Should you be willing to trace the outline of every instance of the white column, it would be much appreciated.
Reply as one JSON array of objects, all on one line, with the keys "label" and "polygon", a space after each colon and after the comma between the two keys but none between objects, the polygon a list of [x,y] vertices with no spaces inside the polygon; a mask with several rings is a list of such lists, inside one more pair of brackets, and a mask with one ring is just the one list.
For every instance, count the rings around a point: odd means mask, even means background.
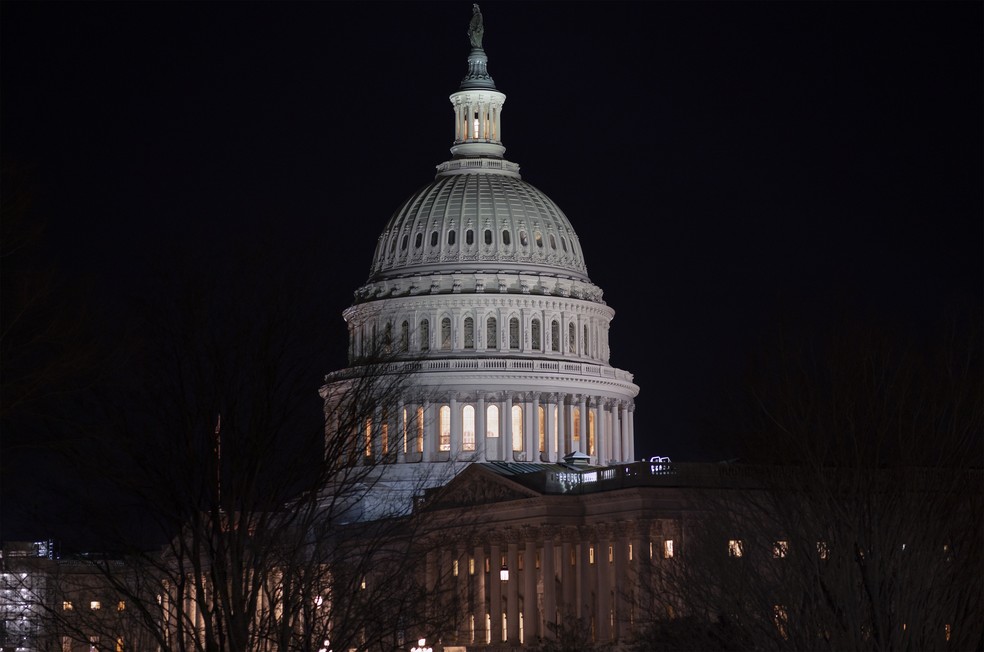
[{"label": "white column", "polygon": [[499,458],[506,461],[513,461],[512,424],[512,398],[511,394],[506,393],[500,415],[500,435],[502,456]]},{"label": "white column", "polygon": [[545,419],[546,435],[546,459],[550,462],[557,462],[557,426],[555,413],[556,407],[556,400],[557,394],[549,394],[545,403],[546,421]]},{"label": "white column", "polygon": [[453,393],[449,396],[450,416],[450,421],[449,425],[450,431],[450,460],[454,461],[460,460],[463,446],[463,432],[457,400],[457,394]]},{"label": "white column", "polygon": [[525,402],[524,411],[528,413],[524,419],[525,424],[526,460],[534,463],[539,461],[539,394],[535,393],[529,393]]},{"label": "white column", "polygon": [[486,409],[485,398],[484,394],[477,395],[475,431],[476,443],[475,459],[479,461],[486,459],[487,442]]}]

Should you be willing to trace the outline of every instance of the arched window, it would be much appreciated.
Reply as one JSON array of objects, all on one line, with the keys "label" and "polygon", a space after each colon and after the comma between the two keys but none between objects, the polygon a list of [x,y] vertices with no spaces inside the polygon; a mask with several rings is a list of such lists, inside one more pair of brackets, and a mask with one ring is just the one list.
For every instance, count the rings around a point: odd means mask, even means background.
[{"label": "arched window", "polygon": [[543,452],[547,451],[546,411],[542,405],[538,407],[538,429],[539,451]]},{"label": "arched window", "polygon": [[439,235],[437,231],[433,231],[431,235],[431,239],[430,246],[435,248],[438,244],[438,239]]},{"label": "arched window", "polygon": [[510,246],[511,242],[510,238],[510,234],[508,230],[503,230],[502,235],[502,239],[503,245],[508,246]]},{"label": "arched window", "polygon": [[579,407],[575,407],[573,410],[573,430],[572,435],[575,442],[580,442],[581,418],[581,413]]},{"label": "arched window", "polygon": [[451,413],[449,405],[441,405],[439,412],[439,430],[440,436],[439,447],[440,451],[450,451],[450,439],[451,437],[450,424]]},{"label": "arched window", "polygon": [[487,317],[486,336],[486,348],[495,350],[498,349],[497,330],[497,319],[493,316]]},{"label": "arched window", "polygon": [[451,322],[450,318],[446,317],[441,320],[441,348],[444,350],[449,350],[452,348],[451,327]]},{"label": "arched window", "polygon": [[531,328],[532,350],[541,350],[541,324],[539,319],[534,318],[531,323]]},{"label": "arched window", "polygon": [[404,320],[401,325],[400,344],[400,351],[405,352],[409,350],[409,322]]},{"label": "arched window", "polygon": [[474,244],[474,231],[470,229],[469,228],[466,232],[466,244],[470,246]]},{"label": "arched window", "polygon": [[553,320],[551,324],[551,350],[554,352],[559,352],[560,348],[560,326],[558,320]]},{"label": "arched window", "polygon": [[388,354],[392,352],[392,343],[393,339],[392,328],[392,324],[389,322],[387,322],[384,328],[384,338],[383,345],[384,353]]},{"label": "arched window", "polygon": [[583,327],[583,335],[582,350],[582,354],[586,356],[590,356],[590,351],[588,333],[588,327],[586,323]]},{"label": "arched window", "polygon": [[561,243],[563,251],[566,252],[568,251],[566,239],[562,236],[561,237]]},{"label": "arched window", "polygon": [[409,235],[408,234],[404,234],[402,240],[401,247],[401,251],[406,251],[408,246],[409,239]]},{"label": "arched window", "polygon": [[448,233],[448,245],[454,245],[456,240],[456,231],[454,230],[449,230]]},{"label": "arched window", "polygon": [[402,411],[401,420],[401,437],[402,441],[401,446],[404,454],[409,453],[409,411],[405,406]]},{"label": "arched window", "polygon": [[535,231],[534,236],[534,240],[538,248],[542,248],[543,246],[543,240],[542,235],[539,231]]},{"label": "arched window", "polygon": [[474,451],[476,447],[475,444],[475,408],[471,405],[464,405],[462,412],[462,421],[463,445],[462,447],[464,451]]},{"label": "arched window", "polygon": [[484,241],[486,245],[492,245],[493,238],[492,236],[492,232],[489,228],[484,231]]},{"label": "arched window", "polygon": [[509,320],[509,348],[515,350],[519,349],[519,322],[518,318],[514,317]]},{"label": "arched window", "polygon": [[475,349],[474,326],[474,321],[472,317],[466,317],[464,320],[464,349]]},{"label": "arched window", "polygon": [[526,230],[521,230],[519,233],[520,244],[525,247],[528,246],[528,238]]},{"label": "arched window", "polygon": [[556,250],[557,248],[555,235],[551,233],[549,237],[550,246],[552,250]]},{"label": "arched window", "polygon": [[518,405],[513,405],[511,414],[513,449],[515,451],[523,451],[523,408]]},{"label": "arched window", "polygon": [[373,442],[372,444],[373,436],[373,420],[370,418],[366,418],[364,425],[365,446],[364,455],[370,458],[373,454]]},{"label": "arched window", "polygon": [[428,351],[430,347],[429,334],[429,322],[425,319],[420,322],[419,328],[420,348],[421,351]]},{"label": "arched window", "polygon": [[568,334],[568,352],[571,354],[576,354],[576,346],[577,340],[576,329],[575,325],[572,321],[569,325]]},{"label": "arched window", "polygon": [[420,249],[422,245],[422,240],[423,234],[421,233],[417,233],[415,239],[415,243],[414,245],[415,249]]},{"label": "arched window", "polygon": [[499,426],[499,409],[497,405],[488,405],[486,411],[486,436],[490,438],[498,438],[500,429]]},{"label": "arched window", "polygon": [[392,255],[395,251],[397,240],[395,237],[391,239],[389,250],[389,254]]}]

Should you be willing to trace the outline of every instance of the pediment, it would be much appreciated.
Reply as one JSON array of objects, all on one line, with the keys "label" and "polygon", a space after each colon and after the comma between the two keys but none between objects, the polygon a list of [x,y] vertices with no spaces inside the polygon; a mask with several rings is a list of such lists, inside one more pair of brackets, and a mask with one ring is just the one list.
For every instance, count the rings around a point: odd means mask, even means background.
[{"label": "pediment", "polygon": [[426,509],[442,509],[458,507],[466,507],[539,497],[540,493],[499,474],[483,468],[481,464],[471,464],[447,484],[436,490],[428,497]]}]

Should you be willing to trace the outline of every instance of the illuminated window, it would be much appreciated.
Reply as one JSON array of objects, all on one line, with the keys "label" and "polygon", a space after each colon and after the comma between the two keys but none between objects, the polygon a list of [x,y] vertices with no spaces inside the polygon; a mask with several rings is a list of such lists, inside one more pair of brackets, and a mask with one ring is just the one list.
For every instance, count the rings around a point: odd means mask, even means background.
[{"label": "illuminated window", "polygon": [[487,644],[491,643],[491,615],[487,612],[485,616],[485,643]]},{"label": "illuminated window", "polygon": [[468,567],[469,565],[469,574],[474,576],[475,572],[475,559],[474,557],[470,557]]},{"label": "illuminated window", "polygon": [[368,457],[372,456],[372,418],[367,418],[365,422],[365,449],[364,454]]},{"label": "illuminated window", "polygon": [[784,540],[774,541],[773,548],[773,558],[785,558],[787,555],[789,546],[788,541]]},{"label": "illuminated window", "polygon": [[596,455],[595,444],[595,415],[594,411],[590,410],[588,412],[588,455]]},{"label": "illuminated window", "polygon": [[509,320],[509,348],[513,350],[519,349],[519,319],[514,317]]},{"label": "illuminated window", "polygon": [[459,573],[459,565],[458,560],[453,560],[452,563],[452,573],[454,577],[457,577]]},{"label": "illuminated window", "polygon": [[495,317],[490,316],[487,320],[486,329],[486,348],[494,350],[498,348],[497,331],[497,322]]},{"label": "illuminated window", "polygon": [[946,642],[950,641],[952,633],[952,629],[951,624],[945,624],[944,627],[944,632]]},{"label": "illuminated window", "polygon": [[464,336],[464,349],[475,349],[474,325],[474,321],[472,317],[466,317],[463,324]]},{"label": "illuminated window", "polygon": [[728,548],[729,556],[732,557],[739,558],[743,556],[743,540],[738,540],[733,539],[729,541]]},{"label": "illuminated window", "polygon": [[462,411],[463,450],[468,451],[474,451],[476,447],[475,436],[475,408],[471,405],[465,405]]},{"label": "illuminated window", "polygon": [[491,405],[487,407],[486,416],[486,425],[487,431],[486,436],[490,438],[499,438],[499,408],[495,405]]},{"label": "illuminated window", "polygon": [[608,559],[609,563],[613,563],[614,559],[613,548],[613,546],[609,545],[608,548]]},{"label": "illuminated window", "polygon": [[123,611],[127,608],[126,607],[125,601],[119,600],[117,606],[117,611]]},{"label": "illuminated window", "polygon": [[475,644],[475,617],[472,613],[469,617],[469,640],[470,644]]},{"label": "illuminated window", "polygon": [[486,556],[484,559],[484,572],[489,574],[490,570],[490,557]]},{"label": "illuminated window", "polygon": [[361,590],[365,590],[367,586],[367,582],[365,576],[363,576],[360,583],[360,588]]},{"label": "illuminated window", "polygon": [[508,631],[507,622],[507,613],[503,610],[501,617],[501,640],[504,641],[508,640],[508,636],[507,631]]},{"label": "illuminated window", "polygon": [[116,640],[116,646],[115,648],[116,652],[124,652],[124,645],[123,638],[119,636]]},{"label": "illuminated window", "polygon": [[452,348],[451,327],[451,319],[446,317],[441,320],[441,348],[444,350],[449,350]]},{"label": "illuminated window", "polygon": [[61,648],[62,652],[71,652],[72,648],[72,643],[73,641],[71,637],[67,636],[63,636],[61,640]]},{"label": "illuminated window", "polygon": [[541,323],[539,319],[533,319],[531,325],[532,349],[538,351],[542,349],[541,334]]},{"label": "illuminated window", "polygon": [[516,451],[523,451],[523,410],[521,406],[513,405],[511,415],[512,419],[512,428],[513,450]]},{"label": "illuminated window", "polygon": [[595,562],[595,550],[593,545],[590,545],[588,551],[589,555],[589,564],[594,564]]},{"label": "illuminated window", "polygon": [[439,449],[442,451],[450,451],[450,441],[451,437],[450,430],[450,407],[447,405],[442,405],[439,410],[439,426],[440,438]]},{"label": "illuminated window", "polygon": [[824,560],[828,559],[829,553],[827,543],[822,540],[817,542],[817,550],[819,559]]},{"label": "illuminated window", "polygon": [[788,622],[788,615],[786,609],[783,605],[776,604],[773,608],[774,617],[774,621],[780,636],[784,639],[788,639],[788,632],[787,628]]},{"label": "illuminated window", "polygon": [[386,456],[389,452],[389,442],[388,417],[384,414],[384,420],[381,426],[381,438],[382,454]]},{"label": "illuminated window", "polygon": [[63,601],[63,610],[73,610],[73,605],[71,601]]},{"label": "illuminated window", "polygon": [[546,412],[544,406],[539,406],[538,409],[538,450],[542,452],[546,451],[546,429],[545,420]]},{"label": "illuminated window", "polygon": [[633,544],[629,542],[628,547],[628,557],[629,561],[633,561]]},{"label": "illuminated window", "polygon": [[430,349],[429,332],[429,322],[426,320],[422,320],[419,326],[420,348],[421,351],[426,351]]},{"label": "illuminated window", "polygon": [[94,610],[98,610],[101,609],[101,602],[99,601],[91,601],[90,604],[90,609]]},{"label": "illuminated window", "polygon": [[424,435],[424,411],[423,407],[417,407],[417,443],[416,452],[422,453],[423,449]]},{"label": "illuminated window", "polygon": [[673,558],[674,554],[674,541],[671,539],[666,539],[663,543],[663,555],[664,559],[668,559]]},{"label": "illuminated window", "polygon": [[90,648],[90,652],[97,652],[99,640],[99,636],[89,636]]},{"label": "illuminated window", "polygon": [[580,408],[575,407],[573,410],[573,439],[576,443],[580,441],[581,422],[581,415]]}]

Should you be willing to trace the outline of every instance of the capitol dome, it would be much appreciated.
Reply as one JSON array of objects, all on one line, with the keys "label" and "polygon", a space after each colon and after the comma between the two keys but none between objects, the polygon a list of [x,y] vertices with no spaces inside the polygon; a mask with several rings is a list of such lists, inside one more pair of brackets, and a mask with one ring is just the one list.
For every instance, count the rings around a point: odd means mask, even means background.
[{"label": "capitol dome", "polygon": [[[378,468],[382,504],[403,500],[419,488],[420,477],[436,487],[473,462],[557,465],[561,472],[568,461],[598,465],[634,461],[634,399],[639,390],[630,373],[610,365],[609,330],[615,311],[603,301],[603,291],[590,280],[580,242],[567,216],[545,193],[521,179],[518,165],[505,159],[501,136],[504,96],[487,72],[487,58],[481,43],[482,17],[475,5],[467,74],[450,98],[455,119],[451,159],[436,166],[435,179],[414,193],[392,214],[379,236],[367,281],[354,292],[354,302],[343,313],[349,332],[348,368],[327,374],[323,388],[327,438],[356,436],[353,452]],[[389,375],[400,378],[399,396],[381,400],[352,389],[355,380]],[[375,415],[335,433],[345,400],[370,401]]]}]

